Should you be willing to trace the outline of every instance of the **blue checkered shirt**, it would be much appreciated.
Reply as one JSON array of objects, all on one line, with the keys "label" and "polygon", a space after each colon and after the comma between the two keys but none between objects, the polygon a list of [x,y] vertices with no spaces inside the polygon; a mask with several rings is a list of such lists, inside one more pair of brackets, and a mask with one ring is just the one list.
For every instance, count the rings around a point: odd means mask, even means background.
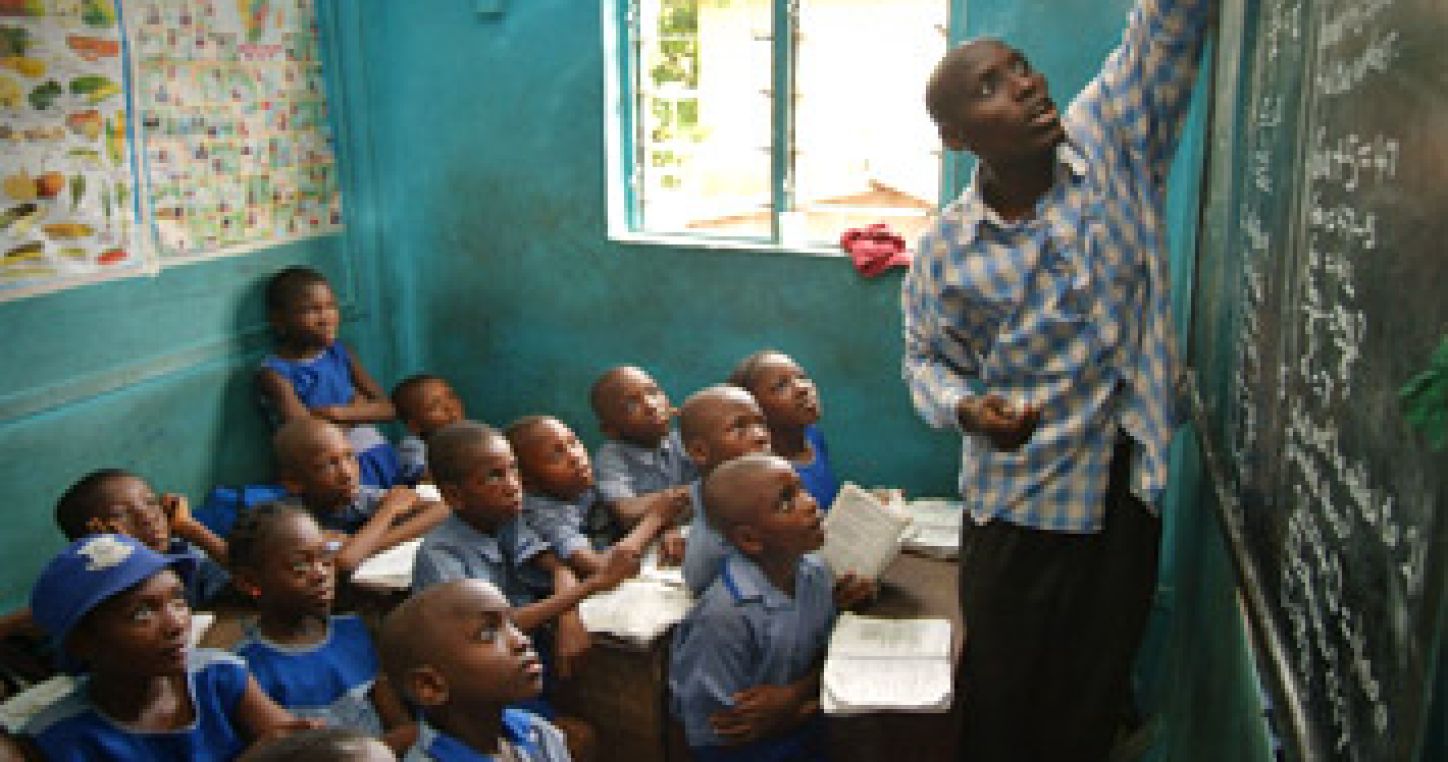
[{"label": "blue checkered shirt", "polygon": [[1195,80],[1208,2],[1142,0],[1132,12],[1122,42],[1065,113],[1066,140],[1057,150],[1056,179],[1028,220],[1007,222],[986,205],[979,192],[979,174],[921,239],[915,261],[902,286],[905,352],[902,369],[916,409],[936,428],[958,426],[956,411],[962,397],[994,393],[1017,405],[1032,404],[1042,409],[1041,422],[1028,443],[1016,452],[997,451],[982,435],[964,435],[960,484],[964,504],[978,523],[995,518],[1049,531],[1092,532],[1100,530],[1109,464],[1119,428],[1134,440],[1130,490],[1152,506],[1164,490],[1179,382],[1164,225],[1166,181]]}]

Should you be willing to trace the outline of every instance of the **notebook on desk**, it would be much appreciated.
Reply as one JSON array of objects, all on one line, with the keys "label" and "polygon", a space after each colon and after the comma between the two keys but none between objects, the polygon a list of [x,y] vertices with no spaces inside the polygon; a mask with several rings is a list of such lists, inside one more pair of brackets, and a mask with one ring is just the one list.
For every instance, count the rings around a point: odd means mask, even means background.
[{"label": "notebook on desk", "polygon": [[821,707],[827,715],[845,715],[878,712],[938,713],[948,711],[953,697],[951,654],[952,640],[951,624],[947,619],[928,618],[896,619],[865,616],[846,612],[839,617],[828,646],[821,684]]}]

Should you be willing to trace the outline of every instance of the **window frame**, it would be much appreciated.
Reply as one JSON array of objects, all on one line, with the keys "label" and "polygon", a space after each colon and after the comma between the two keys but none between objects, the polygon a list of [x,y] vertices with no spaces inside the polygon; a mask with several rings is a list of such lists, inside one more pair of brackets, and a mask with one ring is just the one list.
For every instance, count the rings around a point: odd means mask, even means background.
[{"label": "window frame", "polygon": [[[799,23],[799,0],[772,0],[771,67],[770,238],[721,234],[710,235],[642,230],[642,205],[639,200],[642,172],[639,164],[640,126],[636,108],[640,75],[637,54],[641,19],[640,0],[600,0],[603,32],[606,214],[608,238],[615,242],[726,250],[765,251],[831,256],[843,255],[837,247],[827,244],[802,245],[781,240],[780,211],[793,209],[794,183],[791,156],[794,151],[793,107],[795,87],[796,40]],[[934,150],[941,156],[937,208],[941,208],[958,194],[969,176],[970,158],[938,147]],[[965,39],[966,0],[942,0],[947,3],[947,48],[954,47]]]}]

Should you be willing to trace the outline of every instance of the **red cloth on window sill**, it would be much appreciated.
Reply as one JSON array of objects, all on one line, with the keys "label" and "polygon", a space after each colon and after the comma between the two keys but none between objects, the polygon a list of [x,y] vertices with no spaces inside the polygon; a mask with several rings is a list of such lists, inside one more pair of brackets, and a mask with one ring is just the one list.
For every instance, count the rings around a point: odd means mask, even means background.
[{"label": "red cloth on window sill", "polygon": [[875,223],[862,228],[851,228],[841,234],[840,246],[850,255],[855,268],[863,277],[875,277],[892,267],[909,267],[911,260],[903,237],[893,231],[884,223]]}]

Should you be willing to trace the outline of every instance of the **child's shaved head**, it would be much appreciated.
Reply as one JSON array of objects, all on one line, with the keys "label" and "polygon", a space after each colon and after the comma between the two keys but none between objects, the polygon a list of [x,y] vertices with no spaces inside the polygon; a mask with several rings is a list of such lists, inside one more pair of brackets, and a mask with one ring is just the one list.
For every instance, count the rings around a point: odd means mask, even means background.
[{"label": "child's shaved head", "polygon": [[733,407],[741,405],[758,407],[751,394],[741,387],[728,384],[718,384],[698,391],[688,397],[680,408],[679,417],[680,436],[686,443],[691,440],[709,436],[718,428],[720,416]]},{"label": "child's shaved head", "polygon": [[345,438],[345,433],[337,426],[320,418],[304,416],[287,421],[278,429],[273,438],[273,449],[278,468],[284,473],[296,473],[310,454],[318,448],[332,441],[336,437]]}]

